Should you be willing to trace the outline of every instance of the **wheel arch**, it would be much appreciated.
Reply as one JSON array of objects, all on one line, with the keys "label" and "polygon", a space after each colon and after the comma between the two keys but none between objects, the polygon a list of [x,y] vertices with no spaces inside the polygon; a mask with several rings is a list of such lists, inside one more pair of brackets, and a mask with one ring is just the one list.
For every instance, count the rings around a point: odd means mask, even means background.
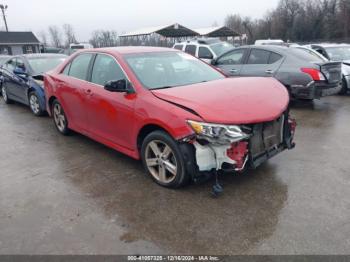
[{"label": "wheel arch", "polygon": [[151,133],[155,131],[163,131],[172,136],[170,132],[168,132],[165,128],[158,124],[150,123],[149,124],[145,124],[139,131],[137,137],[136,144],[138,152],[140,152],[144,139]]}]

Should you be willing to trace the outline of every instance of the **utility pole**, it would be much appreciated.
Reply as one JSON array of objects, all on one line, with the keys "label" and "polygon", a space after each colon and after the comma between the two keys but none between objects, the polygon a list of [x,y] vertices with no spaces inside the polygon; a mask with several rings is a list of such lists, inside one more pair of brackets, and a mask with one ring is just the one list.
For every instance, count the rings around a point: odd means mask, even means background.
[{"label": "utility pole", "polygon": [[6,5],[0,4],[0,8],[2,11],[3,18],[5,25],[6,30],[8,33],[8,27],[6,19],[5,11],[7,10],[8,6]]}]

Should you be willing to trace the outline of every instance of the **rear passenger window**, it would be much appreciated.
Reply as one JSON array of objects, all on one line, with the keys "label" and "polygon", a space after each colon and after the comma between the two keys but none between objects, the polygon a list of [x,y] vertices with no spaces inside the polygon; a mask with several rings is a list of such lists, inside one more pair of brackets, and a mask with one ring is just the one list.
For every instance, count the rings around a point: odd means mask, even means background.
[{"label": "rear passenger window", "polygon": [[187,45],[185,49],[185,52],[194,56],[196,55],[196,46],[194,45]]},{"label": "rear passenger window", "polygon": [[175,44],[174,49],[181,50],[183,49],[183,45],[176,45]]},{"label": "rear passenger window", "polygon": [[92,74],[91,82],[100,85],[104,86],[108,81],[126,79],[126,78],[121,68],[112,56],[104,55],[99,54],[96,58],[94,64]]},{"label": "rear passenger window", "polygon": [[282,58],[282,56],[276,53],[272,52],[271,52],[269,60],[269,64],[272,64],[278,61]]},{"label": "rear passenger window", "polygon": [[88,53],[90,54],[82,54],[75,58],[71,64],[69,72],[69,76],[70,76],[83,80],[87,80],[87,75],[89,67],[90,62],[93,55],[93,54]]},{"label": "rear passenger window", "polygon": [[252,50],[249,57],[247,64],[268,64],[269,60],[270,52],[268,51],[256,49],[252,49]]}]

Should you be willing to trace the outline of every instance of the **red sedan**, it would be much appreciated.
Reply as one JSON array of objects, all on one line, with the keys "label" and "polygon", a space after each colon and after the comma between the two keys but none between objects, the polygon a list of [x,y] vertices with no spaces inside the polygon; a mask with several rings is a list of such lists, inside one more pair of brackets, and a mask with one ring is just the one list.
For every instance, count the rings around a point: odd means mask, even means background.
[{"label": "red sedan", "polygon": [[289,97],[285,88],[273,78],[228,78],[209,65],[189,55],[173,49],[146,47],[119,47],[117,48],[95,49],[78,52],[56,69],[46,75],[44,83],[48,109],[59,132],[65,135],[74,130],[136,159],[142,159],[145,169],[158,184],[167,187],[178,187],[198,178],[203,174],[220,170],[238,172],[250,167],[255,168],[268,159],[285,149],[294,148],[293,137],[296,123],[290,118],[288,109]]}]

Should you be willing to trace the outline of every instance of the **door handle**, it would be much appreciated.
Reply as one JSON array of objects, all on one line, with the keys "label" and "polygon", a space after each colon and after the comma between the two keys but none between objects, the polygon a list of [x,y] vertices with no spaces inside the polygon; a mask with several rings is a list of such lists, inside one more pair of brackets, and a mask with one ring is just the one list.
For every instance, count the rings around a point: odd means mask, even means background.
[{"label": "door handle", "polygon": [[265,73],[269,74],[273,74],[275,72],[272,70],[266,70]]},{"label": "door handle", "polygon": [[233,73],[237,73],[239,71],[236,69],[231,69],[230,72]]}]

